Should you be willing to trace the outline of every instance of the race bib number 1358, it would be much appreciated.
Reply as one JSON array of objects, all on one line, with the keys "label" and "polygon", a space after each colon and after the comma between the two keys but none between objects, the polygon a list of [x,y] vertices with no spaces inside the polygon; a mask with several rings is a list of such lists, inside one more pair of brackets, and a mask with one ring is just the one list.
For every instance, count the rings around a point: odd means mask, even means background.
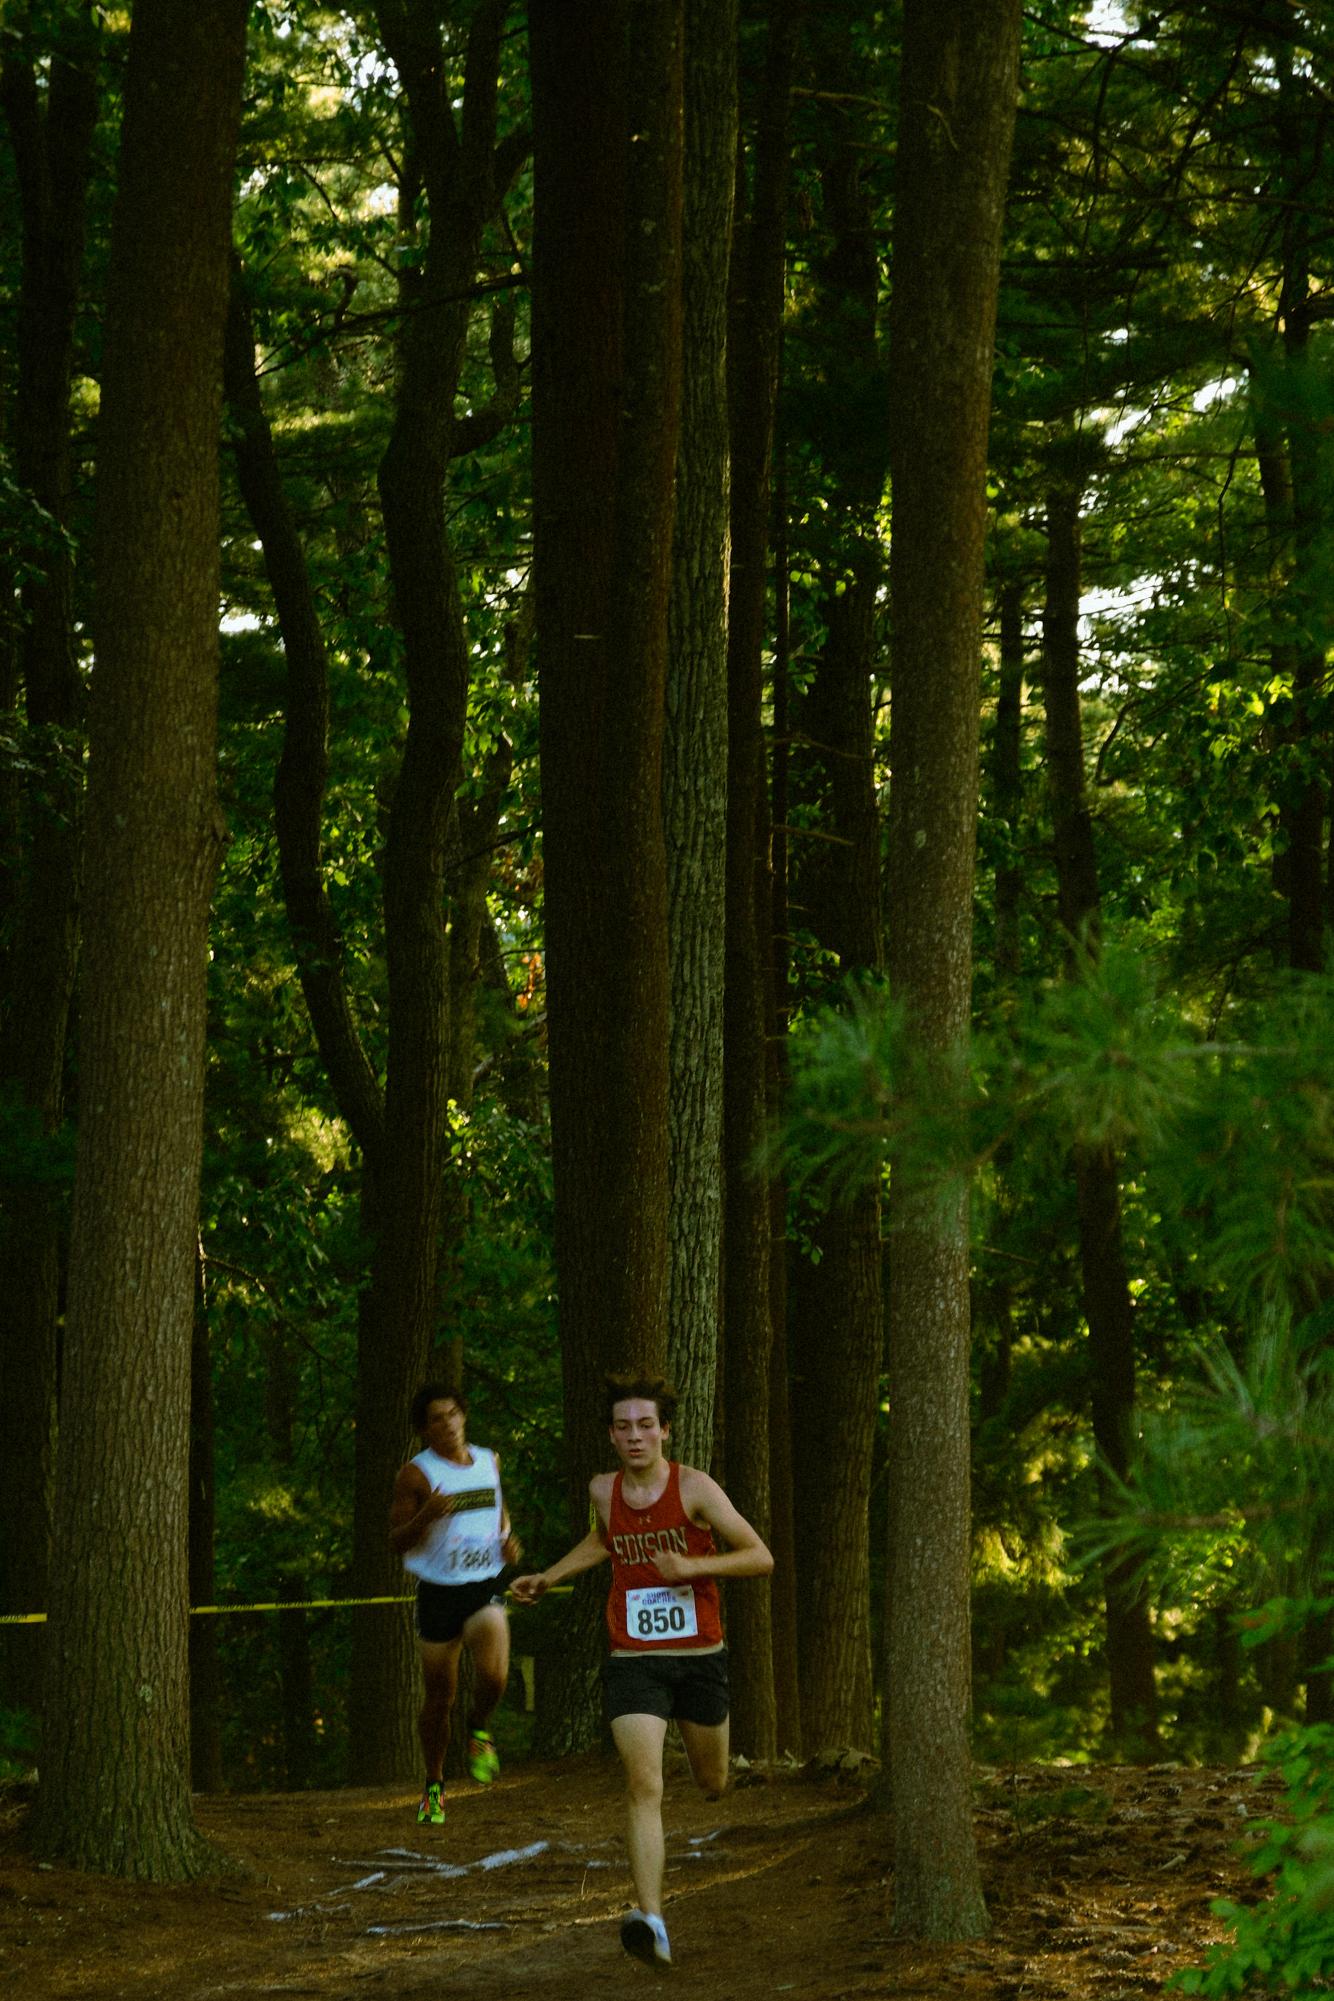
[{"label": "race bib number 1358", "polygon": [[628,1636],[637,1642],[666,1643],[696,1637],[698,1632],[694,1591],[690,1584],[676,1586],[664,1585],[629,1590],[626,1594],[626,1623]]}]

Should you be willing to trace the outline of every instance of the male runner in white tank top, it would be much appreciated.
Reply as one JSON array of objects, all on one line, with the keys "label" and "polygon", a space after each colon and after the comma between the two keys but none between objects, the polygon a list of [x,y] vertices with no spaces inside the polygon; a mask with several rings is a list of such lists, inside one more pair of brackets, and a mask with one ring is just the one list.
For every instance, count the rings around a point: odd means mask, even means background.
[{"label": "male runner in white tank top", "polygon": [[487,1724],[506,1689],[509,1669],[509,1637],[502,1572],[522,1555],[503,1500],[498,1457],[487,1448],[467,1444],[465,1398],[452,1386],[428,1382],[415,1395],[410,1416],[424,1446],[397,1474],[389,1519],[390,1541],[417,1582],[416,1631],[424,1682],[424,1701],[417,1721],[427,1774],[417,1821],[435,1825],[444,1823],[442,1784],[461,1649],[467,1646],[474,1665],[474,1697],[469,1725],[468,1770],[476,1782],[488,1784],[499,1774],[499,1762]]}]

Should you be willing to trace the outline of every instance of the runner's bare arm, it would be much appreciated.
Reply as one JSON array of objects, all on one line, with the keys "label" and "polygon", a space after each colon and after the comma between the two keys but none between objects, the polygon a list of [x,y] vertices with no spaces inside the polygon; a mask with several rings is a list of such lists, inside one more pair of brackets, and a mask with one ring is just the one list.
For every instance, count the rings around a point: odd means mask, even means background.
[{"label": "runner's bare arm", "polygon": [[511,1595],[521,1604],[534,1603],[551,1587],[592,1568],[607,1558],[609,1553],[603,1539],[611,1481],[611,1475],[597,1475],[590,1484],[590,1494],[597,1517],[595,1525],[584,1538],[554,1564],[544,1571],[515,1579],[510,1587]]},{"label": "runner's bare arm", "polygon": [[717,1482],[699,1470],[682,1466],[681,1473],[681,1503],[694,1520],[705,1522],[727,1547],[711,1555],[692,1557],[669,1551],[660,1552],[653,1562],[660,1576],[668,1583],[686,1582],[695,1577],[738,1578],[768,1576],[774,1568],[771,1552],[750,1523],[739,1513]]},{"label": "runner's bare arm", "polygon": [[392,1547],[401,1554],[415,1546],[425,1535],[433,1523],[450,1510],[452,1504],[449,1495],[432,1491],[420,1469],[410,1462],[401,1468],[397,1476],[389,1514],[389,1539]]}]

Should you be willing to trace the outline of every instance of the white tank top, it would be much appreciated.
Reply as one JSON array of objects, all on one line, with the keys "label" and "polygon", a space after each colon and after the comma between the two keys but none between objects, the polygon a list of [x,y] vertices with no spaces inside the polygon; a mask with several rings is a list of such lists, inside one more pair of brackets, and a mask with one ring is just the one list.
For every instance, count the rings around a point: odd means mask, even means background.
[{"label": "white tank top", "polygon": [[457,1508],[434,1522],[423,1539],[403,1555],[404,1568],[419,1578],[436,1584],[462,1584],[494,1577],[503,1569],[500,1480],[495,1455],[489,1448],[470,1445],[471,1464],[457,1465],[426,1447],[412,1459],[434,1492],[446,1492],[456,1499]]}]

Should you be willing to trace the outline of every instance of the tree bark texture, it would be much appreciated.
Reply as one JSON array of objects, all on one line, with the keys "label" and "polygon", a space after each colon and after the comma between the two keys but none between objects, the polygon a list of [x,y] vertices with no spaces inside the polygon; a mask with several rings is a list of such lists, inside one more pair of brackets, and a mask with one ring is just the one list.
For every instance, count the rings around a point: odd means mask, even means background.
[{"label": "tree bark texture", "polygon": [[[534,561],[544,833],[549,1044],[555,1224],[571,1533],[587,1530],[587,1478],[608,1459],[600,1377],[625,1363],[661,1369],[667,1361],[668,1235],[668,892],[663,820],[663,748],[674,477],[679,419],[682,105],[682,10],[676,0],[649,0],[630,11],[622,0],[531,0],[529,15],[534,122],[533,399]],[[602,1585],[576,1592],[563,1655],[566,1741],[591,1741],[600,1727],[594,1682]]]},{"label": "tree bark texture", "polygon": [[[1016,92],[1018,9],[1012,0],[907,0],[904,19],[891,322],[892,632],[891,802],[889,835],[890,975],[925,1062],[946,1062],[967,1034],[970,1008],[986,456],[1001,229]],[[987,1925],[972,1829],[970,1753],[969,1285],[966,1203],[921,1214],[892,1183],[889,1205],[891,1447],[886,1715],[894,1805],[894,1926],[902,1934],[951,1939],[979,1934]]]},{"label": "tree bark texture", "polygon": [[225,342],[225,384],[238,484],[260,547],[282,639],[286,678],[283,744],[274,781],[274,811],[283,898],[303,992],[314,1035],[340,1111],[362,1154],[376,1160],[383,1148],[384,1116],[382,1090],[361,1038],[344,977],[344,948],[323,882],[322,819],[328,767],[329,697],[326,649],[315,598],[255,370],[255,339],[241,273],[233,270]]},{"label": "tree bark texture", "polygon": [[[43,1135],[57,1131],[65,1109],[64,1064],[78,953],[83,798],[77,741],[84,715],[74,633],[72,552],[61,534],[53,534],[23,592],[24,626],[16,641],[17,683],[22,685],[28,774],[15,792],[12,946],[0,972],[0,1078]],[[73,481],[69,407],[84,238],[84,213],[97,94],[90,68],[58,50],[42,92],[33,61],[19,45],[0,63],[0,97],[19,181],[23,248],[13,435],[17,478],[62,532],[70,523]],[[53,1491],[62,1214],[56,1183],[37,1173],[8,1182],[0,1224],[0,1519],[7,1525],[0,1562],[0,1610],[14,1614],[46,1609]],[[44,1628],[0,1628],[0,1700],[34,1710],[40,1705]]]},{"label": "tree bark texture", "polygon": [[[776,1742],[780,1753],[802,1756],[795,1478],[789,1353],[788,1216],[789,1191],[785,1174],[778,1168],[769,1176],[769,1313],[771,1333],[769,1404],[770,1547],[775,1563],[769,1586],[772,1635]],[[776,440],[773,573],[775,594],[772,755],[770,762],[770,968],[766,988],[768,1114],[772,1121],[780,1117],[787,1084],[786,1045],[790,1019],[788,822],[791,637],[787,502],[781,441]]]},{"label": "tree bark texture", "polygon": [[1284,839],[1272,861],[1273,884],[1287,914],[1280,952],[1289,964],[1308,970],[1319,969],[1323,927],[1321,835],[1324,815],[1323,789],[1317,781],[1292,783],[1308,753],[1311,674],[1293,624],[1291,596],[1294,580],[1294,498],[1287,440],[1261,388],[1256,391],[1254,437],[1269,547],[1274,630],[1269,649],[1273,680],[1289,687],[1291,712],[1285,727],[1275,730],[1275,747],[1287,765],[1280,782],[1279,817]]},{"label": "tree bark texture", "polygon": [[[870,1624],[869,1495],[884,1352],[880,1190],[872,1185],[816,1215],[811,1221],[812,1256],[795,1273],[793,1337],[802,1420],[796,1435],[797,1524],[802,1616],[799,1629],[803,1741],[810,1747],[876,1747]],[[846,524],[839,570],[825,576],[821,602],[826,634],[809,691],[797,709],[793,786],[829,839],[812,839],[796,847],[796,891],[806,922],[843,977],[873,974],[883,968],[881,833],[874,769],[874,619],[882,569],[877,514],[887,474],[887,433],[850,428],[840,408],[820,446],[837,516]],[[846,16],[810,23],[818,77],[835,101],[820,107],[817,129],[826,253],[814,273],[831,381],[867,398],[882,373],[876,338],[879,262],[855,106],[855,73]]]},{"label": "tree bark texture", "polygon": [[[1069,942],[1068,963],[1072,979],[1099,947],[1101,900],[1092,819],[1087,805],[1079,679],[1080,521],[1078,493],[1063,487],[1048,495],[1048,552],[1044,622],[1044,688],[1047,760],[1061,919]],[[1124,1253],[1117,1160],[1111,1147],[1076,1145],[1074,1159],[1085,1314],[1088,1332],[1093,1433],[1102,1461],[1121,1479],[1129,1470],[1135,1391],[1134,1317]],[[1106,1638],[1113,1734],[1124,1755],[1143,1757],[1159,1753],[1152,1635],[1144,1592],[1135,1588],[1131,1566],[1123,1562],[1104,1567]]]},{"label": "tree bark texture", "polygon": [[[1022,583],[1008,578],[1001,586],[999,609],[999,678],[990,772],[990,812],[1002,843],[994,875],[995,925],[992,948],[993,982],[997,1005],[1003,1008],[1012,1003],[1021,970],[1020,919],[1023,878],[1018,856],[1023,809],[1022,744],[1025,662]],[[978,1410],[979,1428],[1000,1416],[1010,1386],[1012,1373],[1013,1286],[1008,1261],[991,1255],[975,1280],[974,1340],[982,1323]],[[999,1219],[1012,1215],[1011,1178],[1014,1148],[1007,1140],[997,1149],[994,1201]],[[1005,1638],[1001,1632],[996,1640],[1003,1658]]]},{"label": "tree bark texture", "polygon": [[218,447],[230,205],[244,57],[245,0],[138,0],[131,32],[107,300],[95,542],[96,666],[90,713],[87,902],[78,1143],[61,1424],[65,1477],[58,1483],[44,1745],[33,1838],[41,1854],[100,1871],[162,1880],[189,1877],[206,1859],[189,1803],[187,1492],[191,1338],[202,1117],[208,904],[221,839],[214,785],[218,578]]},{"label": "tree bark texture", "polygon": [[[215,1603],[216,1430],[207,1285],[202,1259],[197,1256],[195,1300],[191,1347],[188,1523],[188,1593],[191,1606]],[[195,1791],[219,1791],[223,1784],[219,1623],[215,1616],[191,1617],[188,1636],[191,1788]]]},{"label": "tree bark texture", "polygon": [[726,344],[737,116],[737,0],[688,0],[685,11],[683,269],[683,385],[669,627],[663,810],[667,857],[671,1002],[669,1111],[671,1142],[668,1364],[680,1396],[673,1432],[674,1456],[707,1469],[712,1454],[722,1273],[722,1183],[721,1164],[727,752],[727,609],[729,518]]},{"label": "tree bark texture", "polygon": [[[768,851],[769,821],[762,720],[765,611],[773,439],[785,266],[791,88],[799,11],[789,0],[771,6],[749,202],[739,194],[729,333],[732,557],[728,645],[728,755],[724,1044],[724,1216],[725,1464],[728,1489],[736,1505],[766,1539],[770,1531],[769,1458],[770,1365],[773,1342],[769,1302],[770,1193],[755,1164],[764,1138],[768,1089],[767,990],[771,957]],[[728,1602],[734,1744],[747,1756],[770,1757],[776,1750],[771,1595],[752,1585],[734,1592]]]},{"label": "tree bark texture", "polygon": [[[1317,718],[1323,708],[1331,622],[1326,602],[1331,478],[1329,445],[1322,426],[1312,421],[1308,392],[1312,376],[1312,184],[1330,127],[1329,106],[1295,70],[1291,45],[1282,37],[1277,62],[1279,76],[1278,129],[1284,202],[1279,313],[1283,331],[1283,413],[1290,481],[1290,606],[1283,615],[1291,630],[1291,723],[1286,733],[1289,764],[1280,812],[1287,841],[1281,877],[1288,907],[1288,958],[1294,969],[1324,971],[1326,888],[1323,879],[1325,817],[1330,774],[1328,731]],[[1265,500],[1272,535],[1283,532],[1266,485]]]},{"label": "tree bark texture", "polygon": [[[324,885],[322,866],[322,815],[327,772],[329,705],[326,652],[313,593],[255,372],[254,338],[238,272],[233,273],[225,343],[225,378],[239,486],[261,547],[284,645],[286,680],[283,747],[274,781],[275,823],[284,900],[303,991],[316,1041],[342,1115],[363,1155],[361,1208],[367,1239],[374,1237],[376,1170],[386,1148],[383,1092],[360,1035],[345,980],[342,943]],[[416,1758],[407,1708],[416,1668],[406,1620],[383,1606],[363,1609],[368,1624],[378,1614],[382,1674],[399,1685],[399,1698],[373,1702],[367,1731],[352,1739],[353,1753],[399,1774]],[[364,1339],[367,1304],[365,1292],[358,1304],[359,1339]],[[398,1428],[398,1450],[409,1444],[405,1414]]]},{"label": "tree bark texture", "polygon": [[[473,1105],[477,1040],[477,1003],[481,982],[481,953],[494,848],[513,773],[513,745],[502,737],[487,761],[484,790],[475,801],[457,806],[446,858],[449,928],[446,1090],[451,1100],[466,1111]],[[463,1191],[454,1190],[457,1198],[463,1200]]]},{"label": "tree bark texture", "polygon": [[[468,643],[445,517],[446,479],[454,444],[454,412],[482,234],[497,204],[496,113],[500,42],[508,0],[482,0],[470,22],[460,126],[450,107],[448,73],[435,11],[418,0],[381,0],[376,18],[405,92],[410,138],[430,207],[430,237],[420,271],[405,281],[394,426],[378,477],[409,706],[407,735],[394,789],[383,867],[384,931],[389,998],[389,1042],[385,1086],[385,1146],[375,1169],[374,1237],[368,1299],[359,1323],[353,1584],[358,1597],[385,1595],[397,1587],[402,1568],[386,1541],[385,1522],[410,1399],[424,1372],[435,1331],[447,1153],[449,946],[444,919],[446,838],[460,770],[469,681]],[[350,1705],[350,1773],[362,1784],[402,1773],[404,1703],[410,1704],[415,1669],[387,1641],[381,1607],[354,1613]]]},{"label": "tree bark texture", "polygon": [[[277,1614],[285,1788],[300,1790],[312,1783],[315,1755],[313,1676],[307,1612],[291,1602],[309,1597],[309,1581],[303,1570],[280,1570],[271,1581],[275,1597],[286,1608]],[[273,1463],[287,1478],[293,1477],[297,1374],[290,1336],[281,1327],[271,1332],[265,1357],[265,1416]]]},{"label": "tree bark texture", "polygon": [[1018,980],[1022,964],[1020,944],[1023,872],[1020,856],[1023,806],[1022,759],[1025,664],[1023,621],[1023,586],[1008,582],[1002,589],[999,610],[999,678],[992,765],[992,806],[1006,844],[995,874],[995,928],[993,960],[997,988],[1012,989]]}]

